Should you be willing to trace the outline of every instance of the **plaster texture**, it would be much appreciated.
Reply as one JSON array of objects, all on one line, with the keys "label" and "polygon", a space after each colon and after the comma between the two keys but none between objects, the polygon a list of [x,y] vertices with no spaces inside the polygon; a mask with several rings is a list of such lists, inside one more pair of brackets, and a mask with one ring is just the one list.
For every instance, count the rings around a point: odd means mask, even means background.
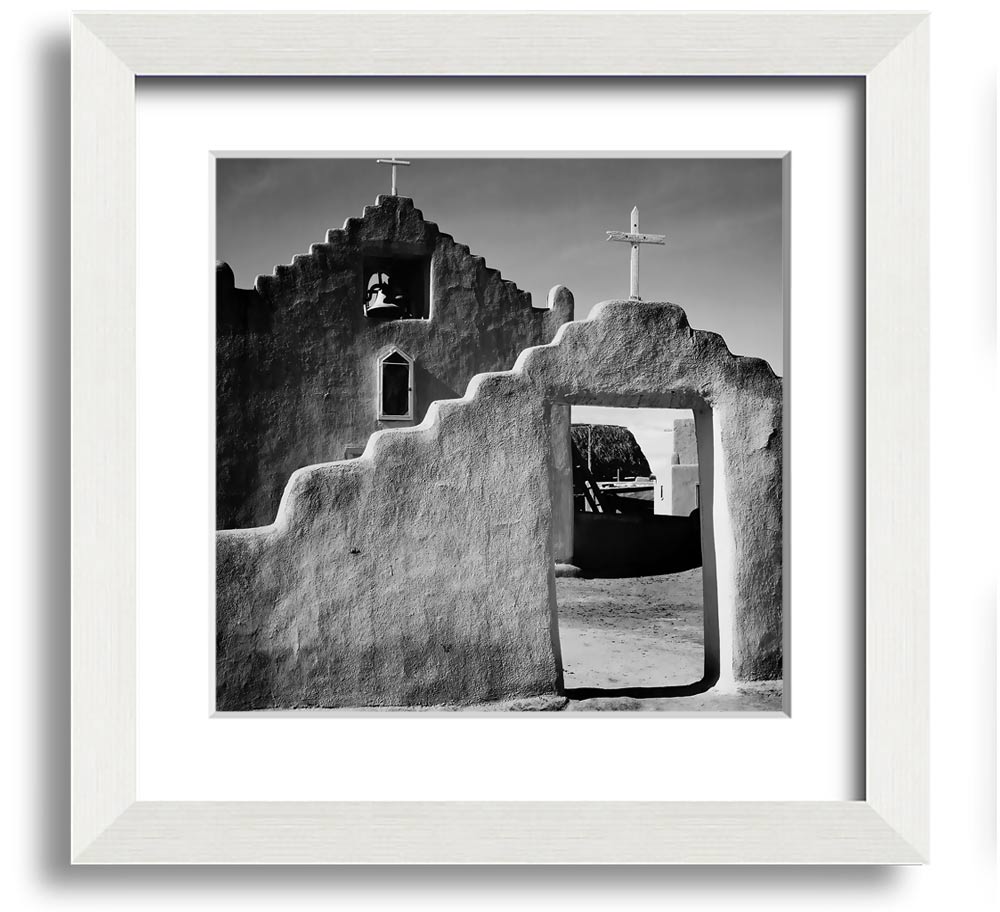
[{"label": "plaster texture", "polygon": [[742,681],[781,678],[782,478],[781,382],[763,360],[731,355],[719,335],[691,329],[681,308],[668,304],[613,301],[598,306],[587,321],[565,324],[553,343],[523,351],[511,371],[476,376],[462,399],[436,402],[418,427],[375,433],[359,459],[300,468],[287,485],[273,526],[217,532],[217,706],[223,710],[310,706],[466,704],[559,693],[562,687],[553,560],[553,406],[578,404],[689,408],[706,417],[715,475],[713,505],[716,561],[705,557],[717,579],[724,677]]},{"label": "plaster texture", "polygon": [[675,516],[688,516],[698,507],[698,486],[700,479],[696,422],[694,418],[683,418],[673,421],[673,447],[670,470],[670,513]]},{"label": "plaster texture", "polygon": [[[573,296],[561,286],[550,291],[546,307],[533,307],[531,297],[431,222],[405,197],[381,196],[358,218],[352,218],[290,264],[277,266],[271,276],[258,276],[253,289],[235,289],[232,271],[223,263],[217,269],[217,528],[253,527],[272,522],[289,475],[302,466],[342,459],[349,447],[363,447],[373,432],[420,423],[432,401],[460,397],[474,374],[510,368],[523,348],[550,342],[559,326],[573,317]],[[380,320],[364,316],[365,260],[389,258],[426,264],[429,314],[425,319]],[[377,409],[377,362],[396,347],[414,359],[412,420],[379,420]]]},{"label": "plaster texture", "polygon": [[574,552],[574,522],[575,518],[570,406],[561,404],[552,404],[552,462],[550,468],[550,482],[553,506],[553,557],[556,563],[571,563]]},{"label": "plaster texture", "polygon": [[685,465],[697,464],[698,460],[696,429],[695,418],[680,418],[673,421],[673,463]]},{"label": "plaster texture", "polygon": [[698,487],[700,479],[699,465],[671,465],[671,515],[685,517],[698,507]]}]

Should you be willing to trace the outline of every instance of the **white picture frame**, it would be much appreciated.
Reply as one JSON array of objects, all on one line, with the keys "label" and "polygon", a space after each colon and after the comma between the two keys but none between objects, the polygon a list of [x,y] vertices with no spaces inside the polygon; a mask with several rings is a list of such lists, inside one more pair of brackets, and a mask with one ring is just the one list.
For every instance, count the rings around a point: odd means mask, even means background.
[{"label": "white picture frame", "polygon": [[[71,859],[76,863],[921,863],[928,856],[928,380],[928,19],[923,14],[92,14],[72,19],[72,758]],[[858,76],[866,81],[866,780],[864,800],[836,802],[149,802],[136,800],[136,640],[135,81],[137,77],[198,75],[599,76]]]}]

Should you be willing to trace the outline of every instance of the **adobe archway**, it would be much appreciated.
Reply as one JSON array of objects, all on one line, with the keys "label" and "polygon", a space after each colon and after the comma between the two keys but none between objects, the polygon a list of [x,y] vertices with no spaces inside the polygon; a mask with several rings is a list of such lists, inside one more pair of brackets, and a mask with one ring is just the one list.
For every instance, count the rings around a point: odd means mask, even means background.
[{"label": "adobe archway", "polygon": [[[718,611],[719,687],[739,681],[780,679],[782,671],[782,384],[764,360],[733,355],[720,335],[691,328],[682,309],[671,304],[617,301],[597,305],[589,320],[563,325],[552,344],[525,350],[513,368],[545,400],[558,404],[687,409],[695,413],[699,450],[712,464],[711,521],[702,524],[706,577],[713,578],[717,604],[706,603],[706,613]],[[714,539],[714,567],[704,539],[706,532]]]}]

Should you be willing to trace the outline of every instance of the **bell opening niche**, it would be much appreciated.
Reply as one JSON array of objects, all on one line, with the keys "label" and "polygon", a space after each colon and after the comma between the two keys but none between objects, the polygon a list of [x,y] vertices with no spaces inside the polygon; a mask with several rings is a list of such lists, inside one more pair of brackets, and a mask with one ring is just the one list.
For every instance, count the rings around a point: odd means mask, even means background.
[{"label": "bell opening niche", "polygon": [[366,256],[363,262],[364,312],[367,318],[386,320],[397,319],[427,319],[429,314],[430,257]]}]

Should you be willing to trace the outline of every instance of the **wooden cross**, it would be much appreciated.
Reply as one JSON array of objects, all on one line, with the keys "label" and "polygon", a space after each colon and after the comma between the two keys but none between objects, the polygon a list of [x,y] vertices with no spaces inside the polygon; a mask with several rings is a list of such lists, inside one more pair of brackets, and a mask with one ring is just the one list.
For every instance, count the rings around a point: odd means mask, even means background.
[{"label": "wooden cross", "polygon": [[609,241],[627,242],[631,244],[630,297],[631,301],[641,301],[639,294],[639,245],[644,244],[650,244],[665,245],[666,239],[664,235],[639,234],[639,213],[638,208],[634,207],[631,213],[631,231],[627,233],[619,231],[606,231]]},{"label": "wooden cross", "polygon": [[391,196],[397,196],[397,166],[408,166],[412,163],[408,161],[398,160],[393,157],[389,159],[378,159],[376,163],[391,165]]}]

